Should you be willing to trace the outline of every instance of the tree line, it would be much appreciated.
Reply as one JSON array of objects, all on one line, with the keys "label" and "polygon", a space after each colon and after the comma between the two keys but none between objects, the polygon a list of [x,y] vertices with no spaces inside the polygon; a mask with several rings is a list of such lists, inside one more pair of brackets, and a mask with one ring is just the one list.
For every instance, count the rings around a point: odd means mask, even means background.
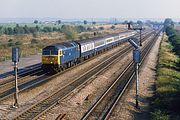
[{"label": "tree line", "polygon": [[173,50],[176,54],[180,56],[180,31],[176,30],[172,27],[168,27],[167,26],[166,31],[167,36],[168,34],[169,40],[173,46],[174,47]]},{"label": "tree line", "polygon": [[171,19],[167,18],[169,19],[166,19],[164,23],[165,31],[168,36],[168,38],[171,43],[173,47],[173,51],[179,56],[180,56],[180,31],[175,29],[174,28],[174,23]]},{"label": "tree line", "polygon": [[[1,34],[11,35],[26,34],[31,34],[39,32],[45,32],[43,33],[52,32],[62,32],[62,33],[64,32],[64,28],[68,27],[71,25],[62,25],[60,28],[56,27],[44,26],[46,27],[40,27],[37,25],[34,27],[26,26],[28,25],[21,26],[18,24],[17,23],[15,27],[6,27],[0,26],[0,34],[3,35]],[[89,29],[91,28],[87,28],[81,25],[77,26],[71,26],[71,29],[72,29],[77,32],[83,32],[91,30]]]}]

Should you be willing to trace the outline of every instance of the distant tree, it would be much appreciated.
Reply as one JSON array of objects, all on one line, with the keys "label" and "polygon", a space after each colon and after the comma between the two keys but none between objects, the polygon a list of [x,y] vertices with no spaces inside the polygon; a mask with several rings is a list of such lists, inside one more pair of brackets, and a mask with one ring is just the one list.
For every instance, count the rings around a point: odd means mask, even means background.
[{"label": "distant tree", "polygon": [[94,25],[97,23],[94,21],[91,23]]},{"label": "distant tree", "polygon": [[30,34],[31,33],[36,33],[37,31],[36,27],[29,27]]},{"label": "distant tree", "polygon": [[37,32],[41,31],[40,30],[40,28],[37,24],[36,27]]},{"label": "distant tree", "polygon": [[168,18],[166,18],[164,22],[165,29],[167,27],[174,27],[174,21],[173,23],[172,19]]},{"label": "distant tree", "polygon": [[26,25],[23,27],[24,31],[25,34],[29,34],[30,33],[29,29],[27,25]]},{"label": "distant tree", "polygon": [[58,20],[57,23],[60,24],[61,24],[61,20]]},{"label": "distant tree", "polygon": [[59,30],[55,27],[53,27],[53,31],[57,31]]},{"label": "distant tree", "polygon": [[20,34],[20,30],[18,24],[17,24],[16,28],[15,26],[13,30],[14,34]]},{"label": "distant tree", "polygon": [[84,24],[86,25],[87,24],[87,20],[84,20]]},{"label": "distant tree", "polygon": [[132,21],[129,22],[131,25],[135,23]]},{"label": "distant tree", "polygon": [[86,28],[84,26],[80,25],[78,26],[75,27],[75,28],[77,32],[85,32],[86,30]]},{"label": "distant tree", "polygon": [[8,34],[9,35],[13,35],[14,33],[13,34],[13,29],[10,27],[7,28]]},{"label": "distant tree", "polygon": [[4,34],[8,35],[9,33],[10,32],[6,29],[8,28],[4,28]]},{"label": "distant tree", "polygon": [[18,34],[18,28],[16,27],[14,27],[13,32],[14,34]]},{"label": "distant tree", "polygon": [[43,29],[43,32],[52,32],[52,28],[47,26],[48,27],[44,27]]},{"label": "distant tree", "polygon": [[59,32],[62,32],[61,28],[57,28],[58,33]]},{"label": "distant tree", "polygon": [[122,23],[124,24],[128,24],[128,21],[126,20]]},{"label": "distant tree", "polygon": [[0,35],[4,34],[3,33],[3,26],[0,26]]},{"label": "distant tree", "polygon": [[24,34],[25,32],[23,28],[24,27],[20,27],[18,28],[19,30],[19,34]]},{"label": "distant tree", "polygon": [[139,20],[138,19],[137,24],[142,25],[143,23],[143,22]]},{"label": "distant tree", "polygon": [[19,27],[19,24],[16,24],[16,27]]},{"label": "distant tree", "polygon": [[104,30],[104,27],[100,26],[102,27],[99,27],[99,30]]},{"label": "distant tree", "polygon": [[111,29],[115,29],[115,26],[113,25],[112,24]]},{"label": "distant tree", "polygon": [[38,20],[34,20],[34,24],[38,24]]},{"label": "distant tree", "polygon": [[16,27],[14,27],[13,32],[15,34],[24,34],[25,33],[24,29],[25,28],[18,25],[20,24],[16,24]]}]

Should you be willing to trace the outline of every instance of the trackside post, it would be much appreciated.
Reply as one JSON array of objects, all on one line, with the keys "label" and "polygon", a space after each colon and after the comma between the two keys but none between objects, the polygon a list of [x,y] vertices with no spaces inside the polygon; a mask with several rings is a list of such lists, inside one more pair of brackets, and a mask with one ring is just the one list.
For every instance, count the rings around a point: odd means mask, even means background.
[{"label": "trackside post", "polygon": [[18,91],[19,91],[18,87],[17,74],[18,69],[19,55],[19,48],[12,48],[12,62],[14,62],[14,69],[15,83],[15,92],[14,97],[15,101],[13,107],[17,108],[19,106],[18,103]]}]

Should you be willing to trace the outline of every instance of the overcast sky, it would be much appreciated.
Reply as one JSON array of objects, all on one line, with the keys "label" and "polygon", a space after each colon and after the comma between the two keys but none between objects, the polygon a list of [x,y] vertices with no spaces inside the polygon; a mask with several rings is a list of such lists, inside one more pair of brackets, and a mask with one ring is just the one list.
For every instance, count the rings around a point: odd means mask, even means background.
[{"label": "overcast sky", "polygon": [[120,18],[168,18],[166,17],[175,18],[179,18],[180,16],[180,0],[0,0],[0,18],[14,18],[18,17],[23,18],[25,17],[36,18],[50,17],[55,18],[67,18],[65,19],[74,18],[109,18],[113,17]]}]

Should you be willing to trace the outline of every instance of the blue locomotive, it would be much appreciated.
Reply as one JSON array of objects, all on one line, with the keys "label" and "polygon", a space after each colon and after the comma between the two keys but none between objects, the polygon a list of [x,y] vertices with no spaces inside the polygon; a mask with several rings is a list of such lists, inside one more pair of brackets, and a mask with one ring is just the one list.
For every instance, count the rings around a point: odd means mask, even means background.
[{"label": "blue locomotive", "polygon": [[83,60],[90,58],[90,57],[100,53],[121,43],[126,41],[127,39],[128,38],[134,35],[135,35],[136,32],[126,32],[128,33],[124,33],[109,35],[101,38],[97,38],[86,40],[74,41],[59,43],[48,46],[42,49],[42,66],[43,70],[48,71],[52,70],[58,72],[70,67],[82,61]]}]

